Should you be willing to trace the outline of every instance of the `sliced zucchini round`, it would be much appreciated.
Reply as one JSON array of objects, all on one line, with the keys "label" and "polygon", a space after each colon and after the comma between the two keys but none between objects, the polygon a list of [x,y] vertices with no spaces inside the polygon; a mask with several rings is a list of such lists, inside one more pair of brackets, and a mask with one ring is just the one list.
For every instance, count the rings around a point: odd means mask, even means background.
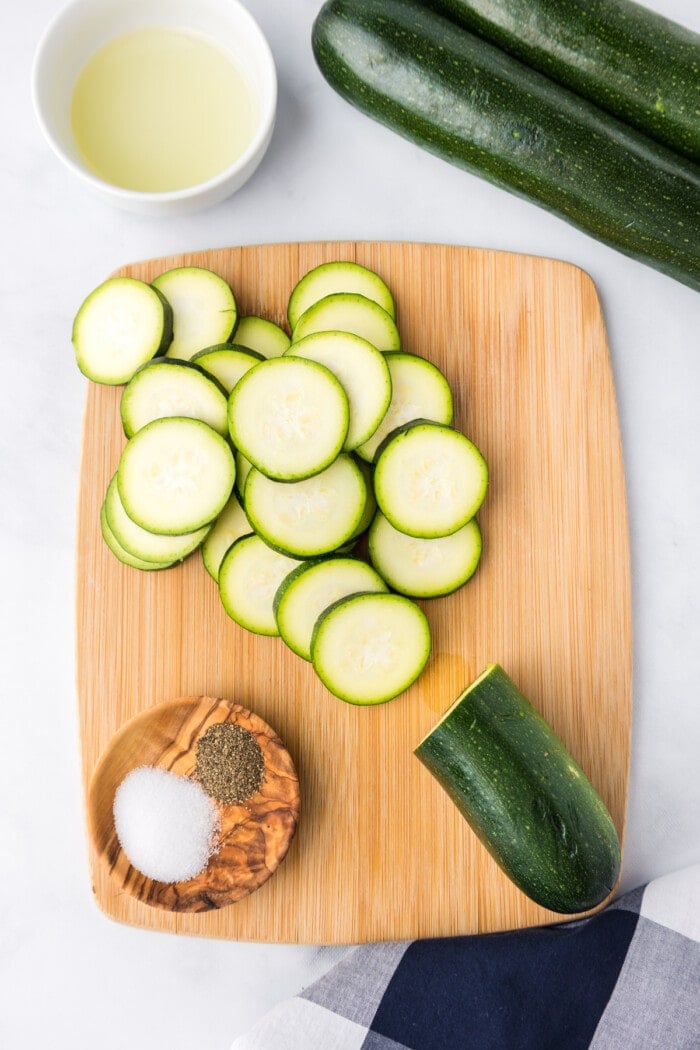
[{"label": "sliced zucchini round", "polygon": [[207,525],[193,532],[180,535],[160,535],[149,531],[132,521],[124,509],[120,498],[116,473],[110,481],[104,501],[105,516],[110,530],[120,546],[134,557],[141,560],[165,564],[172,564],[182,560],[202,544],[209,530]]},{"label": "sliced zucchini round", "polygon": [[274,602],[275,617],[281,637],[290,649],[307,661],[311,661],[311,639],[315,624],[321,613],[341,598],[360,592],[387,592],[388,588],[379,574],[367,563],[358,559],[332,555],[324,559],[301,565],[286,577],[277,592]]},{"label": "sliced zucchini round", "polygon": [[321,471],[331,463],[342,449],[349,425],[349,406],[347,397],[340,383],[328,369],[312,361],[287,356],[261,362],[243,376],[232,391],[228,402],[229,429],[233,443],[251,463],[270,478],[289,481],[305,478]]},{"label": "sliced zucchini round", "polygon": [[298,560],[290,558],[273,550],[257,535],[251,534],[236,540],[226,553],[219,569],[219,588],[222,603],[227,614],[241,626],[256,634],[278,636],[279,632],[273,610],[274,597],[284,578],[300,564]]},{"label": "sliced zucchini round", "polygon": [[223,436],[228,436],[227,405],[227,396],[217,381],[191,362],[165,358],[160,358],[144,365],[132,378],[123,391],[120,403],[120,411],[125,434],[129,438],[148,423],[156,419],[175,416],[195,418],[206,423]]},{"label": "sliced zucchini round", "polygon": [[73,324],[72,339],[79,369],[88,378],[97,383],[109,385],[120,385],[126,383],[142,365],[167,349],[172,337],[172,311],[170,305],[159,292],[144,282],[133,278],[109,278],[86,297],[78,311]]},{"label": "sliced zucchini round", "polygon": [[416,422],[398,430],[381,449],[375,467],[374,480],[375,494],[379,508],[395,529],[412,536],[431,538],[450,535],[465,525],[476,513],[484,500],[488,485],[488,467],[478,448],[463,434],[448,427],[429,422]]},{"label": "sliced zucchini round", "polygon": [[344,447],[345,451],[352,450],[369,439],[383,419],[391,400],[391,377],[384,355],[365,339],[348,332],[320,332],[305,337],[290,347],[285,356],[299,357],[322,364],[337,377],[346,393],[349,401],[349,425]]},{"label": "sliced zucchini round", "polygon": [[[608,809],[584,772],[548,724],[500,666],[492,663],[460,694],[413,752],[443,788],[502,870],[529,897],[543,907],[562,914],[578,913],[596,906],[613,892],[619,875],[621,852],[617,831]],[[556,688],[550,681],[545,688]]]},{"label": "sliced zucchini round", "polygon": [[321,264],[306,273],[294,288],[290,296],[287,313],[290,326],[293,330],[300,317],[310,306],[329,295],[336,293],[356,293],[376,302],[395,320],[395,310],[393,298],[389,289],[383,280],[374,272],[355,262],[333,261]]},{"label": "sliced zucchini round", "polygon": [[365,461],[372,462],[380,445],[392,431],[409,422],[418,419],[425,419],[448,425],[453,421],[453,396],[446,378],[434,364],[414,354],[398,351],[385,354],[392,382],[392,398],[386,413],[380,424],[368,441],[358,447],[355,451]]},{"label": "sliced zucchini round", "polygon": [[130,438],[122,453],[117,473],[119,493],[124,509],[131,519],[148,531],[166,535],[180,535],[191,532],[211,523],[218,515],[230,497],[235,477],[235,466],[232,452],[226,440],[202,421],[181,417],[172,417],[152,421]]},{"label": "sliced zucchini round", "polygon": [[165,296],[173,311],[173,338],[166,355],[181,360],[188,360],[199,350],[229,340],[237,320],[237,307],[233,291],[222,277],[208,269],[194,266],[185,266],[171,269],[159,275],[151,284]]},{"label": "sliced zucchini round", "polygon": [[159,562],[143,560],[134,556],[124,549],[111,531],[106,515],[105,507],[103,502],[100,513],[100,525],[103,538],[106,544],[114,556],[122,563],[130,567],[145,571],[152,571],[170,567],[171,562]]},{"label": "sliced zucchini round", "polygon": [[293,482],[281,482],[269,478],[255,468],[249,472],[244,492],[246,513],[254,529],[269,545],[292,556],[307,558],[334,551],[354,536],[362,519],[367,497],[366,485],[361,471],[354,460],[346,454],[340,454],[327,469],[311,477]]},{"label": "sliced zucchini round", "polygon": [[409,536],[395,529],[380,511],[376,513],[369,531],[369,554],[373,565],[393,590],[410,597],[431,598],[446,595],[456,590],[469,580],[478,566],[482,550],[482,537],[476,519],[472,519],[460,529],[448,536],[427,539]]},{"label": "sliced zucchini round", "polygon": [[248,348],[259,353],[265,358],[279,357],[286,351],[290,344],[290,337],[283,329],[268,319],[253,315],[249,315],[240,318],[234,333],[233,340],[236,345]]},{"label": "sliced zucchini round", "polygon": [[195,353],[191,360],[209,374],[213,376],[223,387],[228,395],[241,377],[251,368],[260,361],[264,359],[263,355],[247,348],[229,344],[218,344]]},{"label": "sliced zucchini round", "polygon": [[331,693],[352,704],[372,705],[386,702],[406,690],[421,674],[430,655],[431,635],[428,620],[420,607],[406,597],[387,593],[361,593],[340,600],[329,607],[318,619],[312,635],[311,652],[314,669]]},{"label": "sliced zucchini round", "polygon": [[391,315],[373,300],[359,294],[342,292],[329,295],[310,306],[300,317],[293,330],[292,343],[296,343],[308,335],[323,331],[344,331],[353,333],[365,339],[381,351],[399,350],[400,346],[400,336],[394,320]]},{"label": "sliced zucchini round", "polygon": [[208,532],[201,548],[202,557],[205,568],[211,577],[218,582],[220,565],[226,552],[233,543],[242,536],[252,533],[252,527],[249,522],[238,498],[234,492]]}]

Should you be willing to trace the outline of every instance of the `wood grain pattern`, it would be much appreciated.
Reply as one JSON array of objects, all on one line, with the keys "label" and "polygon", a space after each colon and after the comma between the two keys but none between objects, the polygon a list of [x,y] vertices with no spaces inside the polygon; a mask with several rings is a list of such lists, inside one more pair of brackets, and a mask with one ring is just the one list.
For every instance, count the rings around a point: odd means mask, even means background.
[{"label": "wood grain pattern", "polygon": [[498,661],[558,733],[607,803],[621,836],[624,828],[630,736],[631,644],[629,552],[623,467],[613,383],[600,307],[591,279],[575,267],[551,260],[469,248],[401,243],[329,242],[222,249],[133,264],[119,272],[148,279],[174,264],[207,265],[230,280],[243,314],[260,313],[284,325],[287,298],[298,277],[321,261],[350,258],[379,271],[395,293],[402,344],[442,367],[456,395],[455,424],[479,446],[490,465],[490,491],[479,517],[485,544],[481,567],[467,586],[447,598],[421,603],[431,623],[435,645],[427,670],[410,690],[387,705],[363,710],[335,700],[279,639],[255,637],[228,620],[197,554],[176,569],[148,574],[120,566],[99,536],[99,506],[123,444],[118,411],[119,389],[88,387],[80,494],[77,569],[78,694],[85,788],[112,735],[132,716],[169,697],[206,694],[226,698],[258,713],[281,735],[299,774],[304,815],[285,862],[259,890],[221,911],[183,915],[150,908],[119,889],[93,853],[91,863],[96,899],[107,914],[121,921],[158,929],[245,940],[335,943],[459,934],[527,926],[559,918],[528,901],[503,874],[411,751],[460,692],[489,662]]},{"label": "wood grain pattern", "polygon": [[[200,912],[225,907],[259,888],[273,874],[285,856],[298,823],[300,807],[299,782],[291,759],[276,733],[259,716],[236,704],[209,697],[183,697],[149,708],[129,721],[111,740],[92,777],[87,800],[88,825],[93,847],[116,885],[147,905],[177,912]],[[119,842],[114,826],[113,803],[118,784],[136,767],[152,765],[188,778],[195,774],[198,739],[213,725],[223,722],[242,726],[255,737],[264,758],[265,768],[262,786],[251,798],[240,804],[219,807],[220,824],[215,851],[203,873],[183,883],[166,884],[151,880],[132,867]]]}]

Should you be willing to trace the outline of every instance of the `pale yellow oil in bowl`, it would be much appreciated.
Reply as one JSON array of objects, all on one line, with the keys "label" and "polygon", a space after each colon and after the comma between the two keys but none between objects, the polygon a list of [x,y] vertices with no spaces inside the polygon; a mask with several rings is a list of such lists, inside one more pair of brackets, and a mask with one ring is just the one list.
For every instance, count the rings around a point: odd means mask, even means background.
[{"label": "pale yellow oil in bowl", "polygon": [[157,27],[137,30],[108,42],[90,58],[78,77],[72,98],[71,123],[76,144],[87,166],[104,181],[133,191],[162,192],[188,188],[211,179],[235,162],[253,139],[257,110],[250,86],[232,58],[208,38],[187,31]]}]

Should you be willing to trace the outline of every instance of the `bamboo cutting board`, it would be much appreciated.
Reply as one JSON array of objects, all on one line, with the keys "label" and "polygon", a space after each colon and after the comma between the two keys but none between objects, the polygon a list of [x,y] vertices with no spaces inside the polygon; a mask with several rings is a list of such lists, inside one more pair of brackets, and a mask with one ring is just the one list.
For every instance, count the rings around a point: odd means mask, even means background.
[{"label": "bamboo cutting board", "polygon": [[99,529],[99,507],[124,443],[119,420],[119,389],[89,385],[85,414],[77,551],[77,678],[85,789],[108,740],[129,718],[164,699],[192,695],[220,696],[254,710],[273,727],[288,747],[300,777],[302,806],[299,830],[281,867],[257,892],[225,909],[198,914],[174,914],[148,907],[118,889],[94,854],[90,857],[94,890],[100,908],[117,920],[154,929],[243,940],[315,943],[351,943],[501,930],[561,919],[529,901],[501,872],[412,751],[464,687],[491,662],[499,662],[558,733],[602,795],[622,836],[626,803],[630,728],[631,654],[630,578],[624,478],[614,390],[599,300],[589,276],[563,262],[484,250],[408,243],[330,242],[221,249],[129,265],[119,273],[150,280],[170,266],[195,264],[210,267],[231,282],[242,314],[260,314],[284,325],[287,298],[298,277],[323,260],[353,259],[380,272],[394,292],[403,347],[431,359],[445,372],[456,398],[455,424],[479,446],[490,465],[490,490],[480,516],[485,551],[476,577],[454,595],[422,604],[432,625],[434,648],[427,670],[409,691],[386,705],[368,710],[345,704],[327,693],[312,671],[277,639],[250,635],[228,619],[197,553],[176,569],[147,574],[121,566],[104,546]]}]

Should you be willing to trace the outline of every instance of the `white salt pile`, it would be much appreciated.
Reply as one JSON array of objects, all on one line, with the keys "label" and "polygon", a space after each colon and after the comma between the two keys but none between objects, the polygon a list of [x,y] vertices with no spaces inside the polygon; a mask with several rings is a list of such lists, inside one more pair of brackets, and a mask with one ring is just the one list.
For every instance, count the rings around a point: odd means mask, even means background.
[{"label": "white salt pile", "polygon": [[121,846],[132,865],[148,878],[167,883],[184,881],[198,875],[206,866],[214,845],[219,822],[218,810],[212,799],[197,782],[155,767],[143,766],[135,769],[122,780],[115,794],[113,809],[115,827]]}]

